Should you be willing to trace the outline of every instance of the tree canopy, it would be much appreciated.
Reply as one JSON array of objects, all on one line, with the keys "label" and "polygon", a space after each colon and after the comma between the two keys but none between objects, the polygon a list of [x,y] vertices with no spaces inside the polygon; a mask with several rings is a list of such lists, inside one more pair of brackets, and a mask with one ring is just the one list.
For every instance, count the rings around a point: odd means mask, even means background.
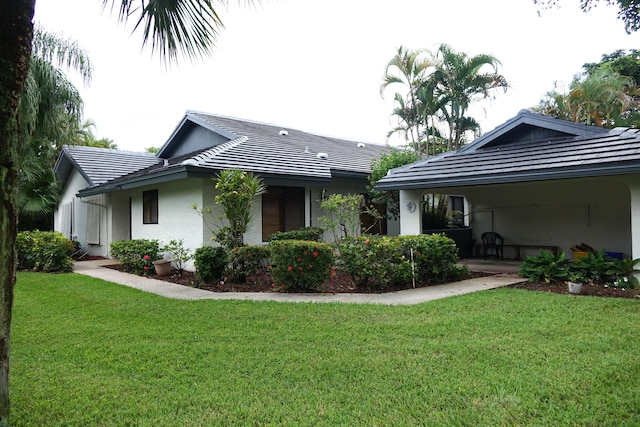
[{"label": "tree canopy", "polygon": [[465,135],[470,132],[476,135],[480,132],[480,126],[475,119],[467,115],[471,104],[493,96],[497,89],[507,90],[508,84],[505,78],[497,72],[500,63],[495,57],[485,54],[472,56],[456,51],[446,44],[441,44],[435,52],[420,50],[414,51],[401,46],[387,65],[380,90],[382,97],[391,85],[398,89],[393,95],[394,105],[392,115],[397,120],[397,124],[388,134],[400,132],[419,155],[433,155],[445,151],[455,150],[467,141]]},{"label": "tree canopy", "polygon": [[[618,15],[618,19],[624,23],[625,31],[630,34],[640,29],[640,0],[580,0],[580,8],[585,12],[587,12],[600,3],[603,3],[607,5],[617,5],[619,9]],[[560,3],[560,0],[533,0],[534,4],[538,5],[545,9],[552,7],[558,7]]]},{"label": "tree canopy", "polygon": [[603,55],[601,63],[588,63],[583,65],[584,72],[573,80],[568,90],[563,91],[556,88],[546,93],[542,100],[532,109],[543,114],[566,120],[609,128],[621,126],[626,127],[640,127],[640,90],[637,85],[637,77],[640,70],[640,62],[638,58],[638,51],[632,50],[627,56],[626,51],[618,50],[611,54]]}]

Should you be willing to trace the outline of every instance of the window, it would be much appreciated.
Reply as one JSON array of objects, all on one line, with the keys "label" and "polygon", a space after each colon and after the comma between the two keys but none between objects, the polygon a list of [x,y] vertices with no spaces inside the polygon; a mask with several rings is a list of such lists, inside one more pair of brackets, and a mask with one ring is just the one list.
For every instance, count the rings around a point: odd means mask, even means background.
[{"label": "window", "polygon": [[95,199],[87,202],[87,213],[86,234],[87,244],[92,245],[100,245],[100,212],[101,208],[99,204],[100,199]]},{"label": "window", "polygon": [[143,224],[158,224],[158,190],[149,190],[143,192]]},{"label": "window", "polygon": [[279,231],[288,231],[304,227],[305,223],[305,193],[304,188],[296,187],[271,187],[271,185],[262,196],[262,240],[267,241],[270,235]]},{"label": "window", "polygon": [[465,225],[464,220],[465,215],[464,204],[464,197],[458,196],[450,196],[452,214],[455,225],[461,227]]}]

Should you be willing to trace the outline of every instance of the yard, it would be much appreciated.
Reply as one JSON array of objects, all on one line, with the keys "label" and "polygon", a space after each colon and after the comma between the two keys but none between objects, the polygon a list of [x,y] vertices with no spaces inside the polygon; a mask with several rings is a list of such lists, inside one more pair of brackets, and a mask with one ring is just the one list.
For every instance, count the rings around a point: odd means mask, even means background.
[{"label": "yard", "polygon": [[12,424],[19,426],[134,425],[138,426],[259,425],[640,425],[640,343],[637,326],[640,322],[640,301],[615,298],[577,297],[516,289],[491,290],[412,306],[260,303],[243,301],[175,301],[76,274],[19,273],[17,280],[11,355]]}]

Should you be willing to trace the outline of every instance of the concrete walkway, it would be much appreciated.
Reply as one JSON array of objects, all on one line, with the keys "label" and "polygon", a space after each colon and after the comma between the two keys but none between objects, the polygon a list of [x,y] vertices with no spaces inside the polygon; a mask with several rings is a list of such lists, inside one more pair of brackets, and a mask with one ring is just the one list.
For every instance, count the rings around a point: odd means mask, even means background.
[{"label": "concrete walkway", "polygon": [[188,300],[213,299],[220,300],[243,300],[289,302],[317,302],[363,303],[393,305],[411,305],[443,298],[520,283],[524,280],[511,273],[504,272],[491,276],[460,281],[448,284],[377,294],[346,293],[336,294],[316,294],[265,292],[212,292],[130,274],[103,267],[105,265],[116,263],[118,261],[108,260],[86,261],[75,262],[73,272],[105,280],[169,298]]}]

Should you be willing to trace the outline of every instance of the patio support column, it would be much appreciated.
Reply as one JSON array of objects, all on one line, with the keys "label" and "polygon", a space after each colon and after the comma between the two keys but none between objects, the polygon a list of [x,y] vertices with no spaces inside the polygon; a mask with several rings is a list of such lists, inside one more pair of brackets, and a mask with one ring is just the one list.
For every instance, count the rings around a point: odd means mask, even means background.
[{"label": "patio support column", "polygon": [[636,179],[628,179],[627,182],[630,192],[631,233],[631,243],[632,251],[631,258],[633,259],[640,258],[640,180]]},{"label": "patio support column", "polygon": [[422,233],[422,198],[423,190],[399,190],[400,230],[400,235],[418,235]]}]

